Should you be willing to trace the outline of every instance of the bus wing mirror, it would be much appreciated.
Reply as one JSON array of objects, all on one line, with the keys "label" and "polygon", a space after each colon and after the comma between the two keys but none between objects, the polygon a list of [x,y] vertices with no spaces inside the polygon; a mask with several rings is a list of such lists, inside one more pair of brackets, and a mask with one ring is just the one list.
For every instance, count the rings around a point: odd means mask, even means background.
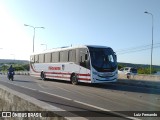
[{"label": "bus wing mirror", "polygon": [[114,53],[114,54],[117,61],[117,56],[115,52]]}]

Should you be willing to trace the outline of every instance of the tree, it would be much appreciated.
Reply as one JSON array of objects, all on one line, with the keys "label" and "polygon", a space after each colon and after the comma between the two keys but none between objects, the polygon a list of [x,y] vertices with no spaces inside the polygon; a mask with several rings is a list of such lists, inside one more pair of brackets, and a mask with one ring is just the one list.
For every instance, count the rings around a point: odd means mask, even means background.
[{"label": "tree", "polygon": [[25,70],[29,71],[29,64],[26,64],[22,65],[24,69]]},{"label": "tree", "polygon": [[118,64],[118,70],[124,67],[124,65]]},{"label": "tree", "polygon": [[4,71],[8,71],[6,70],[10,67],[8,65],[4,64],[3,66],[2,64],[1,70]]}]

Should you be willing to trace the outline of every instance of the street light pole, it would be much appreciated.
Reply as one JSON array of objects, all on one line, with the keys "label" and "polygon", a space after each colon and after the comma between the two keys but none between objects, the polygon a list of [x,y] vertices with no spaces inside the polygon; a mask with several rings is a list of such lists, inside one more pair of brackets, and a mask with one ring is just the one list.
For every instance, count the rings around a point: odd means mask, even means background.
[{"label": "street light pole", "polygon": [[32,28],[34,28],[33,39],[33,54],[34,52],[34,46],[35,40],[34,42],[35,38],[35,27]]},{"label": "street light pole", "polygon": [[33,54],[34,52],[34,46],[35,34],[35,29],[38,28],[43,28],[44,30],[44,27],[35,27],[30,25],[24,24],[24,26],[32,27],[34,31],[33,36]]},{"label": "street light pole", "polygon": [[146,11],[144,13],[148,14],[152,16],[152,38],[151,51],[151,59],[150,70],[150,74],[152,74],[152,60],[153,48],[153,25],[154,27],[153,22],[153,14]]}]

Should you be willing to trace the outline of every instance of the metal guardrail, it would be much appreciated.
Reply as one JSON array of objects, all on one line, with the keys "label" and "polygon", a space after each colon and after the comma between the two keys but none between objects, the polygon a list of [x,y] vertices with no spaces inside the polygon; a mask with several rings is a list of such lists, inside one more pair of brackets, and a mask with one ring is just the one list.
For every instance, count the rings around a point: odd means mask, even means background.
[{"label": "metal guardrail", "polygon": [[[30,75],[30,72],[28,71],[15,71],[15,75]],[[0,72],[0,74],[5,75],[7,75],[7,72]]]}]

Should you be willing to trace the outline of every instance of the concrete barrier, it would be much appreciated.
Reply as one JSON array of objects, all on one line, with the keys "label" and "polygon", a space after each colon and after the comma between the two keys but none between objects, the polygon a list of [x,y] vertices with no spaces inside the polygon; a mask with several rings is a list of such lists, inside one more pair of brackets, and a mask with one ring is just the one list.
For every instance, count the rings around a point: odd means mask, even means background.
[{"label": "concrete barrier", "polygon": [[[129,79],[136,80],[144,80],[147,81],[145,80],[154,81],[160,81],[160,75],[146,75],[141,74],[137,75],[131,75],[130,74]],[[120,79],[127,79],[127,75],[125,74],[119,74],[118,77]]]},{"label": "concrete barrier", "polygon": [[[30,72],[28,71],[15,71],[15,75],[30,75]],[[3,75],[7,75],[7,72],[2,72]]]},{"label": "concrete barrier", "polygon": [[15,75],[29,75],[29,71],[15,71]]},{"label": "concrete barrier", "polygon": [[[34,120],[32,119],[37,120],[86,120],[85,118],[81,117],[62,117],[60,113],[61,112],[56,113],[56,111],[64,111],[66,110],[61,109],[38,100],[34,98],[21,93],[16,91],[14,91],[2,85],[0,85],[0,111],[5,111],[9,112],[18,111],[22,112],[27,111],[34,111],[38,112],[45,111],[52,111],[52,115],[55,115],[51,117],[41,117],[41,115],[40,115],[36,117],[30,116],[32,117],[5,117],[1,117],[0,119],[3,120]],[[73,116],[75,116],[74,114]]]},{"label": "concrete barrier", "polygon": [[129,80],[127,77],[127,75],[121,74],[119,74],[118,77],[118,83],[123,84],[133,85],[138,86],[148,87],[155,88],[160,88],[160,76],[158,75],[133,75],[129,76]]}]

